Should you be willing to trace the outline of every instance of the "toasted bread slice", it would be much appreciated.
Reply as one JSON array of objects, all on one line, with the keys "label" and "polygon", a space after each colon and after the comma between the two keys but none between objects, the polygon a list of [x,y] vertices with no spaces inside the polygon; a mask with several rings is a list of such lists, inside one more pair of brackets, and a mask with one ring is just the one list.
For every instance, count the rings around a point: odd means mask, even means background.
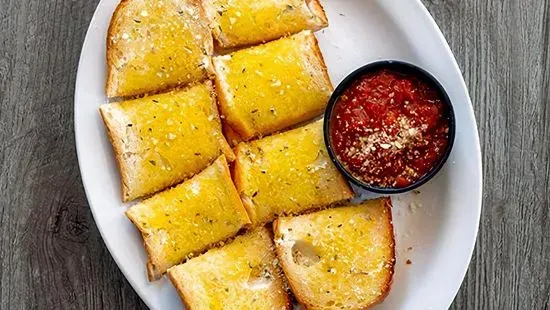
[{"label": "toasted bread slice", "polygon": [[224,48],[251,45],[265,42],[302,31],[307,29],[315,31],[328,26],[328,21],[322,6],[318,0],[258,0],[254,1],[246,0],[204,0],[203,4],[207,16],[210,21],[210,25],[219,45]]},{"label": "toasted bread slice", "polygon": [[262,45],[239,51],[229,55],[215,57],[213,61],[216,74],[216,84],[219,96],[220,109],[230,127],[244,140],[272,133],[313,118],[321,114],[326,106],[333,89],[321,54],[315,36],[309,31],[305,31],[298,34]]},{"label": "toasted bread slice", "polygon": [[289,214],[298,214],[313,209],[324,207],[336,202],[352,198],[354,193],[329,158],[323,139],[322,120],[293,130],[247,143],[241,143],[236,148],[237,159],[234,168],[234,180],[241,197],[253,223],[258,225],[271,221],[278,215]]},{"label": "toasted bread slice", "polygon": [[106,92],[108,97],[124,97],[156,92],[164,90],[168,88],[206,79],[211,71],[211,56],[213,52],[213,39],[205,18],[204,12],[198,0],[167,0],[161,1],[139,0],[121,0],[112,17],[107,39],[107,75]]},{"label": "toasted bread slice", "polygon": [[359,205],[331,209],[297,217],[279,218],[274,222],[275,240],[278,256],[291,288],[298,301],[310,310],[319,309],[365,309],[383,300],[389,292],[392,280],[395,260],[394,239],[391,211],[391,199],[385,198],[365,202]]},{"label": "toasted bread slice", "polygon": [[107,128],[114,150],[121,174],[123,200],[127,201],[151,194],[176,184],[204,169],[222,153],[226,154],[229,160],[234,160],[234,155],[223,135],[211,81],[187,89],[174,91],[167,93],[119,103],[105,104],[100,107],[100,111]]},{"label": "toasted bread slice", "polygon": [[168,270],[168,275],[181,297],[185,305],[190,309],[223,309],[227,310],[256,309],[291,309],[289,298],[284,286],[283,277],[275,255],[271,234],[266,228],[262,227],[235,238],[232,242],[220,248],[212,249],[205,254],[192,259],[181,265],[173,267]]},{"label": "toasted bread slice", "polygon": [[249,219],[233,184],[225,157],[222,155],[217,161],[196,176],[173,188],[160,193],[128,209],[125,214],[135,224],[142,234],[149,259],[147,268],[150,280],[158,279],[169,268],[180,263],[193,255],[204,251],[213,245],[235,235],[242,228],[250,223]]}]

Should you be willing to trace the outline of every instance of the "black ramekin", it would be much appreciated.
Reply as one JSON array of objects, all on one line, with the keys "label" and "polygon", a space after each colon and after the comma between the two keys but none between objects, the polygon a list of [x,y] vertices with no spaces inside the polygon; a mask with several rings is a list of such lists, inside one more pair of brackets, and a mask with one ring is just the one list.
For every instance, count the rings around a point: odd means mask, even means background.
[{"label": "black ramekin", "polygon": [[[389,60],[383,60],[370,63],[361,67],[350,74],[340,83],[333,93],[327,105],[324,117],[324,140],[331,159],[336,166],[349,181],[362,189],[372,192],[382,194],[397,194],[407,192],[415,189],[427,182],[439,172],[447,160],[450,154],[455,140],[456,124],[453,106],[447,93],[439,81],[431,74],[415,65],[401,61]],[[338,103],[340,96],[356,81],[367,73],[376,72],[383,69],[388,69],[397,72],[413,75],[425,81],[435,87],[439,92],[443,102],[447,107],[449,123],[449,140],[446,148],[440,159],[429,172],[412,184],[408,186],[400,188],[385,188],[372,186],[354,177],[344,166],[337,157],[333,149],[329,128],[330,128],[334,106]]]}]

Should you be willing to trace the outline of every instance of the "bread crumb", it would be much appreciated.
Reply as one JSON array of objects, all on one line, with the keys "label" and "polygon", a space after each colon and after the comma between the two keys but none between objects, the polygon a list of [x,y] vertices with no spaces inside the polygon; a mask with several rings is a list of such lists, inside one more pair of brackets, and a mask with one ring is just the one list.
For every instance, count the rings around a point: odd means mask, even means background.
[{"label": "bread crumb", "polygon": [[411,202],[409,205],[409,208],[412,213],[416,213],[417,209],[418,209],[422,206],[420,205],[415,202]]},{"label": "bread crumb", "polygon": [[413,262],[409,259],[407,259],[406,262],[407,265],[411,265],[412,263]]}]

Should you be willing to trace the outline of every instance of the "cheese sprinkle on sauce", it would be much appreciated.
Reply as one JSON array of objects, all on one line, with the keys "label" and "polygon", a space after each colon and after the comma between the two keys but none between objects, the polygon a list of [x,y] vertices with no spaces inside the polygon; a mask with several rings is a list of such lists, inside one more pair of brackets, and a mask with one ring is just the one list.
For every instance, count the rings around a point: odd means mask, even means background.
[{"label": "cheese sprinkle on sauce", "polygon": [[372,186],[384,188],[403,188],[417,181],[430,171],[442,157],[449,142],[449,130],[450,126],[449,111],[436,87],[412,74],[405,74],[398,72],[385,69],[365,75],[352,84],[340,97],[333,110],[330,131],[333,147],[337,158],[354,177]]}]

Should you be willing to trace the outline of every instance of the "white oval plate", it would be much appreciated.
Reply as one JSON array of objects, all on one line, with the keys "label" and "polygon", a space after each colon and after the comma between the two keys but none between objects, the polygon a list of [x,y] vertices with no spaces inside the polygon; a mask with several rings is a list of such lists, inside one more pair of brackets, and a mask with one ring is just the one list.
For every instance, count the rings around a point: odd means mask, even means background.
[{"label": "white oval plate", "polygon": [[[480,148],[474,114],[466,87],[456,62],[441,32],[420,0],[348,0],[328,1],[324,5],[330,20],[330,27],[317,35],[333,81],[335,86],[351,71],[369,62],[382,59],[395,59],[407,61],[421,66],[436,76],[447,90],[453,102],[457,121],[457,134],[453,151],[445,167],[434,179],[420,189],[421,194],[395,195],[393,212],[396,237],[397,260],[394,280],[390,295],[377,309],[445,309],[449,307],[460,286],[466,272],[476,239],[481,208],[482,177]],[[82,49],[75,91],[75,129],[77,150],[82,178],[89,203],[97,225],[110,252],[127,279],[148,306],[154,309],[182,309],[182,304],[176,291],[166,278],[153,284],[147,281],[145,269],[146,257],[139,234],[124,214],[126,206],[121,203],[119,177],[110,144],[98,111],[99,105],[108,101],[105,95],[105,50],[106,34],[110,18],[119,0],[101,0],[93,17]]]}]

